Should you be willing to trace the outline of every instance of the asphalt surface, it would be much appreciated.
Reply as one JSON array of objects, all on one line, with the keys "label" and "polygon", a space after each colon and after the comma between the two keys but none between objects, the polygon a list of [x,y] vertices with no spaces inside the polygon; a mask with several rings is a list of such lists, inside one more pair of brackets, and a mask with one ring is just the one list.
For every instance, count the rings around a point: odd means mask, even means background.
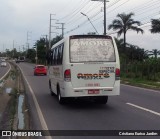
[{"label": "asphalt surface", "polygon": [[9,64],[7,62],[7,67],[1,67],[0,65],[0,79],[6,74],[9,69]]},{"label": "asphalt surface", "polygon": [[[160,91],[156,91],[134,87],[125,85],[121,85],[121,95],[109,97],[108,105],[99,105],[89,101],[84,100],[72,101],[65,105],[60,105],[57,100],[56,96],[51,96],[49,91],[48,82],[48,76],[34,76],[33,71],[34,64],[22,63],[18,63],[19,67],[21,68],[25,78],[28,83],[29,87],[26,93],[27,93],[28,99],[31,106],[30,110],[33,117],[32,123],[35,123],[34,129],[45,129],[42,127],[46,127],[50,130],[72,130],[73,133],[76,130],[128,130],[160,130]],[[69,137],[63,136],[59,137],[55,136],[51,138],[71,138],[75,138],[79,139],[83,138],[89,139],[94,138],[99,139],[103,138],[112,139],[118,138],[125,139],[139,138],[140,139],[144,138],[151,139],[159,139],[160,136],[100,136],[95,136],[67,136]],[[35,99],[36,99],[38,106],[35,106]],[[33,100],[33,94],[35,97]],[[37,114],[37,108],[39,109]],[[29,91],[32,90],[32,93]]]}]

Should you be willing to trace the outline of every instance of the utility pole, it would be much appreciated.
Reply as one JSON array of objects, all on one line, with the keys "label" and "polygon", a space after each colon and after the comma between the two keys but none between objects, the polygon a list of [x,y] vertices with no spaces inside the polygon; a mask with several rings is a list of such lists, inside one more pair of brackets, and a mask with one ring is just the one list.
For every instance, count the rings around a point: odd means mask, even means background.
[{"label": "utility pole", "polygon": [[57,24],[61,24],[63,26],[60,28],[59,27],[57,28],[56,29],[62,29],[62,39],[64,36],[64,28],[65,30],[64,25],[66,23],[55,23]]},{"label": "utility pole", "polygon": [[[47,36],[49,35],[43,35],[41,36],[45,36],[45,43],[44,48],[45,46],[45,53],[47,57],[48,46],[47,48]],[[47,64],[47,59],[46,61],[46,66]]]},{"label": "utility pole", "polygon": [[4,52],[4,43],[3,45],[3,54]]},{"label": "utility pole", "polygon": [[36,46],[32,48],[35,48],[36,54],[35,58],[36,62],[35,60],[37,66],[38,62],[38,49],[37,44],[37,40],[32,40],[35,41],[33,46]]},{"label": "utility pole", "polygon": [[2,51],[3,57],[5,52],[4,51],[5,44],[3,44],[3,53]]},{"label": "utility pole", "polygon": [[38,59],[37,54],[37,43],[36,46],[36,59],[35,57],[36,61],[36,66],[37,64]]},{"label": "utility pole", "polygon": [[29,39],[29,32],[27,30],[27,51],[29,48],[29,41],[28,43]]},{"label": "utility pole", "polygon": [[24,45],[22,45],[23,51],[24,53]]},{"label": "utility pole", "polygon": [[109,1],[103,0],[90,0],[93,1],[99,1],[104,3],[104,35],[106,35],[106,2],[110,2]]},{"label": "utility pole", "polygon": [[31,40],[30,37],[30,33],[33,33],[28,31],[27,32],[27,44],[26,42],[27,48],[27,53],[29,49],[29,40]]},{"label": "utility pole", "polygon": [[14,39],[13,41],[13,59],[14,57]]},{"label": "utility pole", "polygon": [[49,27],[49,50],[51,47],[51,28],[52,20],[56,20],[57,19],[52,19],[52,15],[56,15],[54,14],[50,14],[50,18]]},{"label": "utility pole", "polygon": [[35,58],[36,62],[36,66],[38,62],[37,49],[37,42],[34,46],[36,47],[32,47],[36,49],[36,56]]}]

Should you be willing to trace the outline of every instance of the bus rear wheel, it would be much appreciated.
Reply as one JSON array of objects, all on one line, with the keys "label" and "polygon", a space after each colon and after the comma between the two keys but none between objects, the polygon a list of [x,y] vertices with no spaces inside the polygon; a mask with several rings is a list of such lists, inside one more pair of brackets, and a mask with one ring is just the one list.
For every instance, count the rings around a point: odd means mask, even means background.
[{"label": "bus rear wheel", "polygon": [[58,100],[60,104],[64,104],[65,102],[65,98],[61,96],[60,90],[58,86],[57,91]]}]

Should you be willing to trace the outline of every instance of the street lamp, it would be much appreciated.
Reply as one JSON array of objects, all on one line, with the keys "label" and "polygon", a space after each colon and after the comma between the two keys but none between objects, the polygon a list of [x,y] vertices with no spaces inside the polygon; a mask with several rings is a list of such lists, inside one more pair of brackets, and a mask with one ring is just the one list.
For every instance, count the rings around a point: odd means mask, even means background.
[{"label": "street lamp", "polygon": [[90,0],[93,1],[97,1],[104,2],[104,35],[106,35],[106,2],[110,2],[109,1],[103,0]]},{"label": "street lamp", "polygon": [[81,12],[82,15],[86,16],[89,21],[95,30],[98,35],[99,33],[98,32],[92,23],[87,15]]}]

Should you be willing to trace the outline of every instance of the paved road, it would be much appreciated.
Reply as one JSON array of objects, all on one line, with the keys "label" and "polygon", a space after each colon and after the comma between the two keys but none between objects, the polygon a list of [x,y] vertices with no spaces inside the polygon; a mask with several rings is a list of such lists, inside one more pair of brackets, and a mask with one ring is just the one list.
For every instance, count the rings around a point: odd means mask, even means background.
[{"label": "paved road", "polygon": [[6,74],[9,69],[9,64],[7,62],[7,67],[1,67],[0,65],[0,79]]},{"label": "paved road", "polygon": [[[121,95],[119,96],[109,97],[108,105],[98,105],[91,102],[82,100],[78,102],[72,102],[68,104],[64,105],[60,105],[56,97],[52,97],[49,93],[48,82],[48,76],[33,76],[33,65],[24,63],[20,63],[19,66],[20,66],[27,81],[30,86],[30,90],[33,90],[32,94],[28,89],[27,93],[29,98],[29,103],[31,104],[32,108],[33,122],[37,122],[36,123],[35,129],[40,129],[41,123],[43,128],[47,128],[51,130],[160,130],[160,91],[156,91],[123,85],[121,85]],[[160,137],[141,137],[143,136],[137,137],[132,136],[114,137],[93,137],[86,136],[82,137],[72,137],[75,138],[79,138],[79,139],[83,138],[89,139],[94,138],[98,139],[103,138],[108,138],[112,139],[117,138],[125,138],[129,139],[136,138],[159,139]],[[33,100],[38,100],[35,108]],[[36,107],[39,108],[38,112],[40,116],[36,113]],[[66,137],[52,137],[55,138],[68,138]],[[30,98],[34,96],[36,97],[34,99]],[[37,117],[40,117],[40,121],[39,121]]]}]

